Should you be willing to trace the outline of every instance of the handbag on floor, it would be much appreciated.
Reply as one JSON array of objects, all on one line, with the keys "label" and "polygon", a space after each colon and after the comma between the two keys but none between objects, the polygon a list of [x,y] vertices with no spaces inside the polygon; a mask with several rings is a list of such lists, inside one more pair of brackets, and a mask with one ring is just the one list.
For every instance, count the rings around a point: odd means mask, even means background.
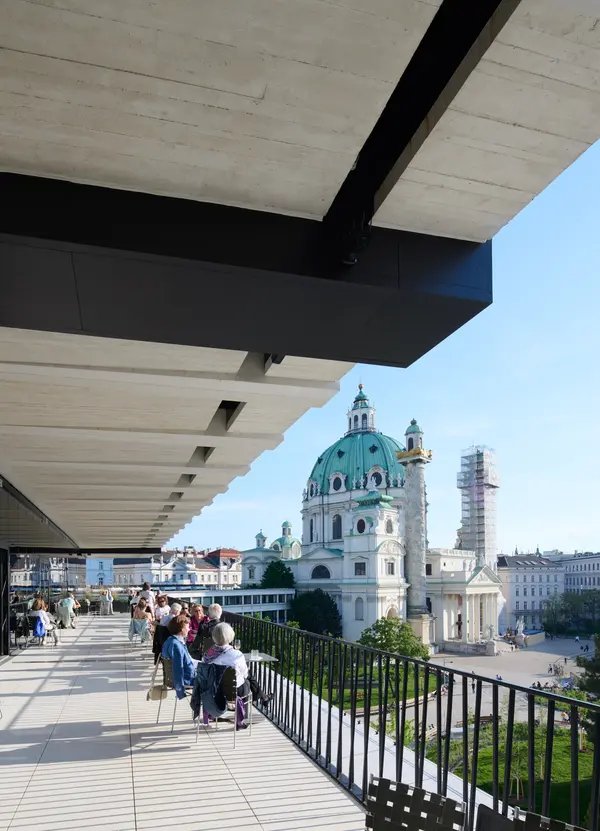
[{"label": "handbag on floor", "polygon": [[157,701],[166,699],[168,695],[168,689],[162,685],[153,685],[150,689],[147,694],[147,701]]}]

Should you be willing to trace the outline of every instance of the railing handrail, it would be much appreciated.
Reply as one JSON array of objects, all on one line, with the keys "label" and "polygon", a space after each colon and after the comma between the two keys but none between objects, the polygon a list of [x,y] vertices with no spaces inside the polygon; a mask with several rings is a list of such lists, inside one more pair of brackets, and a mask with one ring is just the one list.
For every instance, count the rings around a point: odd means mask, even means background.
[{"label": "railing handrail", "polygon": [[[570,706],[583,706],[600,714],[600,703],[580,700],[554,693],[548,690],[533,688],[479,674],[466,670],[446,668],[442,665],[421,659],[390,652],[343,639],[320,634],[274,622],[260,619],[263,625],[300,633],[312,639],[317,639],[327,642],[341,643],[356,647],[376,656],[382,656],[395,661],[399,659],[403,662],[407,661],[424,668],[426,667],[442,675],[450,672],[454,675],[484,683],[490,683],[494,686],[502,687],[508,690],[530,694]],[[243,615],[226,609],[223,613],[235,618],[259,620],[249,615]]]}]

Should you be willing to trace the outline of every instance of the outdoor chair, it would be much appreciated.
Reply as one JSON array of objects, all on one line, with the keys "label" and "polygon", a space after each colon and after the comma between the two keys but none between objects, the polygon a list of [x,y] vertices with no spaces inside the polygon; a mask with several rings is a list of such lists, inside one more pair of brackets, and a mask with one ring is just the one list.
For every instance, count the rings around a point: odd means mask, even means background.
[{"label": "outdoor chair", "polygon": [[477,816],[476,831],[585,831],[581,827],[572,825],[563,821],[547,818],[540,815],[515,809],[515,814],[514,818],[505,817],[484,805],[479,805]]},{"label": "outdoor chair", "polygon": [[[166,690],[174,690],[173,667],[172,660],[162,657],[161,661],[163,669],[163,688]],[[180,701],[175,694],[175,699],[171,729],[171,733],[174,732],[174,728],[178,701]],[[159,723],[162,701],[162,697],[159,701],[159,704],[157,716],[157,724]],[[190,687],[186,687],[186,690],[191,689]]]},{"label": "outdoor chair", "polygon": [[402,783],[376,777],[371,775],[367,798],[366,828],[375,831],[460,831],[464,828],[465,818],[464,804],[428,791]]},{"label": "outdoor chair", "polygon": [[156,665],[158,664],[162,653],[162,649],[166,641],[171,636],[168,627],[156,624],[155,628],[152,646],[152,650],[154,657],[154,661]]},{"label": "outdoor chair", "polygon": [[136,638],[139,639],[140,644],[150,644],[150,628],[147,620],[131,619],[128,636],[133,646],[135,646]]},{"label": "outdoor chair", "polygon": [[[221,682],[221,688],[225,696],[227,704],[227,710],[233,714],[233,746],[236,747],[238,707],[243,709],[244,715],[248,717],[249,723],[249,730],[250,736],[252,731],[252,695],[251,691],[245,696],[239,696],[237,692],[237,681],[234,667],[227,667],[223,674]],[[200,726],[200,716],[197,718],[196,741],[198,741]],[[215,718],[215,730],[217,730],[219,720]],[[208,719],[202,721],[206,726]]]}]

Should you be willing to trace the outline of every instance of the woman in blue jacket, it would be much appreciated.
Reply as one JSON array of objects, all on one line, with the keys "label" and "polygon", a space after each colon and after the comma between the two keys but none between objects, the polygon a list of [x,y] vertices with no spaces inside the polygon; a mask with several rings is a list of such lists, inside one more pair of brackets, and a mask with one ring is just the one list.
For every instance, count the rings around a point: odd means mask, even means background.
[{"label": "woman in blue jacket", "polygon": [[191,658],[186,646],[186,641],[189,631],[190,622],[188,617],[182,614],[171,619],[167,625],[171,635],[164,644],[162,651],[162,657],[172,661],[174,686],[178,699],[183,699],[186,695],[185,688],[193,686],[196,673],[197,662]]}]

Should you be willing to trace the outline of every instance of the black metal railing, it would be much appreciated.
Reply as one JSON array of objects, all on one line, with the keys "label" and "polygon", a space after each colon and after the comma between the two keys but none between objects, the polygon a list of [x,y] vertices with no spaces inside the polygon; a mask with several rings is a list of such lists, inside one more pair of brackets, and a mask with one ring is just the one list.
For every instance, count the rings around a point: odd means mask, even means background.
[{"label": "black metal railing", "polygon": [[477,803],[484,801],[506,817],[513,806],[592,829],[598,829],[600,794],[600,705],[484,677],[445,666],[412,659],[226,611],[222,617],[233,626],[245,652],[255,648],[276,658],[278,662],[253,664],[260,685],[274,697],[266,716],[358,800],[365,803],[369,775],[391,778],[462,800],[467,808],[466,829],[473,831]]}]

